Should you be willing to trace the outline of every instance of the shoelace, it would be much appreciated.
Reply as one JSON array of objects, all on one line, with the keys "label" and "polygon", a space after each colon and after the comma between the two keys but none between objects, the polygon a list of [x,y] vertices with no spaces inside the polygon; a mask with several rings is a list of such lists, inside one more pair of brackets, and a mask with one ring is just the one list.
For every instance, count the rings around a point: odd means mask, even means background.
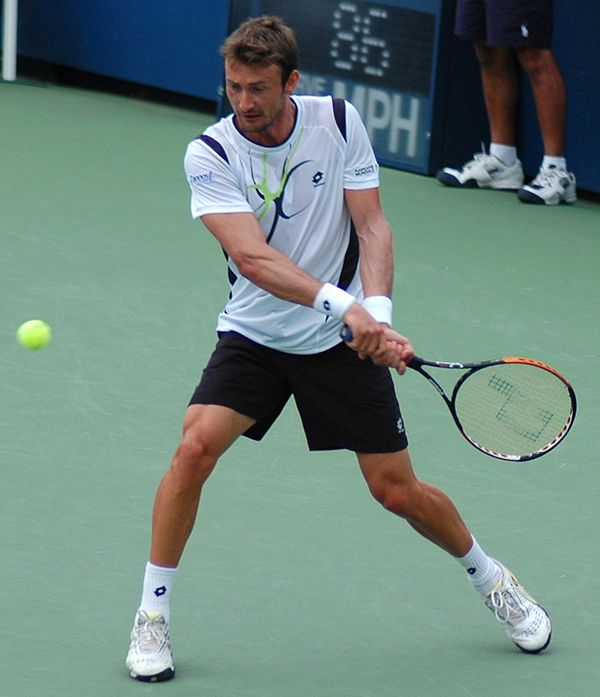
[{"label": "shoelace", "polygon": [[168,639],[168,629],[164,620],[160,622],[149,618],[147,615],[139,615],[142,621],[138,623],[135,629],[135,634],[134,641],[139,651],[143,653],[158,652]]},{"label": "shoelace", "polygon": [[489,599],[489,606],[494,612],[495,617],[500,623],[512,625],[523,619],[527,614],[526,610],[511,591],[507,587],[500,590],[492,592]]},{"label": "shoelace", "polygon": [[480,162],[484,162],[493,156],[490,155],[483,152],[481,153],[476,153],[471,161],[467,162],[463,167],[463,170],[468,170],[472,169],[477,166]]},{"label": "shoelace", "polygon": [[547,168],[539,171],[535,178],[531,183],[532,186],[543,187],[561,176],[564,176],[564,174],[561,170],[554,168]]},{"label": "shoelace", "polygon": [[[463,166],[463,170],[469,170],[474,168],[480,163],[482,163],[485,170],[485,162],[490,160],[497,161],[497,158],[490,154],[486,152],[485,145],[482,140],[481,145],[481,153],[475,153],[472,160],[468,162]],[[494,165],[496,163],[492,162],[490,164]]]}]

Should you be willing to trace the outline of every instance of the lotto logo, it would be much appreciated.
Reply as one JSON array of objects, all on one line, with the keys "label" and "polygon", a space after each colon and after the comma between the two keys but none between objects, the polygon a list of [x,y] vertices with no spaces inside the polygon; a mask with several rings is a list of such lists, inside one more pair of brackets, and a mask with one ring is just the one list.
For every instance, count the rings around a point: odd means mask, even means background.
[{"label": "lotto logo", "polygon": [[314,174],[312,178],[312,182],[315,187],[320,186],[324,184],[324,176],[323,172],[319,171]]},{"label": "lotto logo", "polygon": [[160,597],[166,593],[167,591],[166,587],[163,585],[164,586],[157,587],[153,592],[156,597]]}]

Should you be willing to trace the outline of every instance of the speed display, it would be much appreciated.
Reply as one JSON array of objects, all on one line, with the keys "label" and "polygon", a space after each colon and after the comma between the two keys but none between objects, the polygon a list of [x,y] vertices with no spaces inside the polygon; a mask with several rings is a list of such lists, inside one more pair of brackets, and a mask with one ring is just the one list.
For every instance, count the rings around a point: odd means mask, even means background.
[{"label": "speed display", "polygon": [[300,70],[302,77],[297,90],[297,94],[330,95],[344,98],[353,103],[361,114],[379,160],[382,164],[424,172],[428,171],[436,49],[442,0],[393,0],[373,2],[361,0],[262,0],[248,3],[248,15],[270,14],[282,17],[296,32],[300,48]]},{"label": "speed display", "polygon": [[395,6],[356,0],[301,0],[297,3],[278,0],[265,0],[261,3],[264,14],[281,14],[296,32],[301,49],[301,68],[310,72],[323,73],[361,83],[388,87],[403,92],[429,95],[435,32],[435,16],[430,13]]}]

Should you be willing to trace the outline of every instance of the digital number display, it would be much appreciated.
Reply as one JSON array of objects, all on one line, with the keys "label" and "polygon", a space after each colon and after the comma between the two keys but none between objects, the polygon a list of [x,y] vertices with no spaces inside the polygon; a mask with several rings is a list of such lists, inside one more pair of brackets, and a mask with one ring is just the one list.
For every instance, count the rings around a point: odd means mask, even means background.
[{"label": "digital number display", "polygon": [[[297,95],[332,96],[345,99],[352,103],[361,115],[376,155],[381,164],[422,172],[428,172],[430,155],[438,37],[440,31],[443,0],[276,0],[231,0],[230,24],[232,30],[249,16],[272,15],[281,17],[296,32],[300,50],[300,81],[296,89]],[[224,96],[222,113],[229,113],[230,107]]]},{"label": "digital number display", "polygon": [[277,0],[262,0],[260,13],[279,15],[295,30],[299,41],[301,70],[317,73],[322,73],[369,85],[384,85],[399,92],[429,96],[435,36],[436,19],[433,14],[391,5],[355,0],[300,0],[296,2]]}]

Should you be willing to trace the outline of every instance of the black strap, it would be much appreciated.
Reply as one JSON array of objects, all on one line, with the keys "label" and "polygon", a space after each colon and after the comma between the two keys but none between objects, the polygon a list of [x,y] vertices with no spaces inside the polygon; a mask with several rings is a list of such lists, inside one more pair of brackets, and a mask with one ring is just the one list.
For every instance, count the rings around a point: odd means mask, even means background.
[{"label": "black strap", "polygon": [[359,261],[359,245],[358,236],[353,222],[351,222],[350,234],[348,244],[344,258],[342,268],[337,286],[343,290],[347,289],[354,278],[358,269]]},{"label": "black strap", "polygon": [[344,99],[332,97],[332,101],[333,107],[334,117],[339,130],[345,141],[347,140],[346,135],[346,103]]},{"label": "black strap", "polygon": [[208,135],[202,134],[198,138],[212,149],[223,159],[228,163],[229,163],[228,157],[222,145],[215,139]]}]

